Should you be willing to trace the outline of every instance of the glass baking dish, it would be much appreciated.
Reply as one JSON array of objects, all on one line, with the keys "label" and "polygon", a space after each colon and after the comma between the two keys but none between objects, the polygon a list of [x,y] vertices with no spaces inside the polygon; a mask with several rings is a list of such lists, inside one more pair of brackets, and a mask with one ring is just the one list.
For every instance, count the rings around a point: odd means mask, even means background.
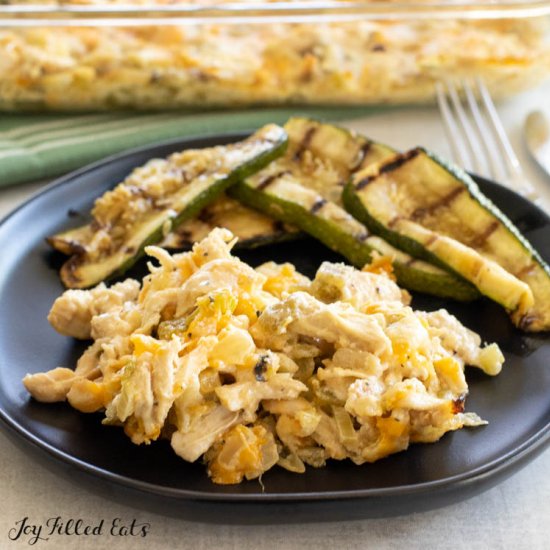
[{"label": "glass baking dish", "polygon": [[481,2],[412,0],[367,2],[331,1],[257,2],[253,0],[233,2],[198,0],[189,3],[176,0],[80,0],[35,2],[0,0],[0,109],[6,111],[35,110],[164,109],[200,106],[232,107],[245,105],[288,104],[365,104],[430,102],[434,97],[434,84],[443,79],[482,76],[495,98],[511,95],[550,79],[550,1],[487,1]]}]

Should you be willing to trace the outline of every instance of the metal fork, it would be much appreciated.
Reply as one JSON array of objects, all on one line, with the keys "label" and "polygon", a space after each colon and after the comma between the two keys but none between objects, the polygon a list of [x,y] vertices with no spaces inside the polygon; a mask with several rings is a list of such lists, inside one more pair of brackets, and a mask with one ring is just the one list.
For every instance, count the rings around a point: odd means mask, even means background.
[{"label": "metal fork", "polygon": [[486,86],[480,78],[462,80],[458,85],[449,80],[436,83],[436,96],[444,124],[445,130],[455,161],[467,170],[482,175],[487,175],[492,179],[501,182],[522,195],[534,201],[539,199],[538,194],[524,175],[521,166],[508,137]]}]

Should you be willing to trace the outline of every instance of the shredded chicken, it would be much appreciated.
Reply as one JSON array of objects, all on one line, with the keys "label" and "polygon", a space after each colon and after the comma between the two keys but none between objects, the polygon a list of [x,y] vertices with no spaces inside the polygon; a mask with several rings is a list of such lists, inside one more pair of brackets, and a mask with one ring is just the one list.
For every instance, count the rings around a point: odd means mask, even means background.
[{"label": "shredded chicken", "polygon": [[324,302],[329,303],[339,301],[349,303],[356,309],[360,311],[365,307],[381,302],[398,302],[406,306],[410,301],[409,294],[388,277],[382,277],[376,274],[357,270],[348,265],[324,262],[317,271],[316,276],[311,285],[310,291],[313,296]]},{"label": "shredded chicken", "polygon": [[55,301],[48,316],[48,320],[56,331],[64,335],[80,339],[87,339],[91,337],[92,327],[92,318],[117,310],[127,302],[135,302],[140,287],[139,282],[132,279],[128,279],[109,288],[102,283],[90,291],[74,290],[67,291]]},{"label": "shredded chicken", "polygon": [[150,273],[141,284],[130,279],[109,288],[102,284],[90,291],[69,290],[54,302],[49,318],[54,328],[65,335],[94,340],[73,369],[58,367],[46,373],[27,374],[23,383],[33,397],[43,402],[67,401],[81,412],[105,411],[104,424],[121,426],[135,444],[148,444],[162,437],[169,438],[174,451],[185,460],[194,461],[202,457],[208,462],[208,472],[215,483],[233,483],[256,478],[276,464],[294,472],[303,472],[306,465],[321,467],[330,459],[350,459],[357,464],[374,461],[407,448],[411,442],[434,442],[449,431],[485,423],[474,413],[463,412],[468,388],[464,372],[465,365],[477,366],[490,375],[499,373],[504,359],[496,343],[482,348],[480,338],[444,310],[429,313],[412,310],[408,293],[401,290],[383,268],[359,271],[342,264],[323,263],[312,282],[288,264],[267,263],[255,270],[230,254],[234,239],[229,230],[215,229],[189,253],[172,255],[157,247],[147,247],[147,252],[159,265],[149,265]]}]

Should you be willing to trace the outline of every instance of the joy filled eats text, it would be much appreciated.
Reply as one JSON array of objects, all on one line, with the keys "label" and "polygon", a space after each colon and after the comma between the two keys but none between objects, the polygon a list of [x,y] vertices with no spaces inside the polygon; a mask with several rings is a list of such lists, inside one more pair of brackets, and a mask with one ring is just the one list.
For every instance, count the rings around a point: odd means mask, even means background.
[{"label": "joy filled eats text", "polygon": [[42,541],[47,541],[55,537],[65,536],[72,537],[98,537],[102,536],[115,537],[135,537],[142,538],[146,537],[150,530],[150,524],[146,522],[139,522],[135,519],[125,519],[117,517],[110,520],[102,519],[95,522],[91,522],[78,518],[64,518],[60,516],[52,517],[42,522],[34,522],[27,516],[15,522],[15,523],[8,533],[8,538],[12,541],[26,541],[30,546]]}]

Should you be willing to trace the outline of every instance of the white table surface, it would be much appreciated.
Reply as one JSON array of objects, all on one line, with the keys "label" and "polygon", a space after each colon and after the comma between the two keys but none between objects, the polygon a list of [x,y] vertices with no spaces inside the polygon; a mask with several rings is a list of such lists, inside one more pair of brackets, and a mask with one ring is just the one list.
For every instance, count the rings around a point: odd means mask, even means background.
[{"label": "white table surface", "polygon": [[[254,550],[260,548],[304,549],[309,548],[413,549],[446,548],[475,550],[492,549],[550,549],[550,451],[546,451],[518,473],[496,487],[474,498],[434,511],[387,519],[361,520],[273,526],[252,526],[224,525],[221,517],[218,524],[205,524],[166,517],[115,503],[53,473],[0,433],[0,550],[28,547],[29,536],[13,541],[9,538],[10,531],[26,516],[28,523],[41,524],[51,517],[80,518],[93,525],[104,518],[108,524],[117,517],[128,523],[134,520],[151,524],[147,537],[113,537],[107,533],[99,537],[53,536],[47,541],[39,540],[33,547],[56,549],[75,548],[158,549],[173,548]],[[437,111],[431,108],[413,109],[408,108],[349,122],[348,126],[400,148],[422,144],[448,156],[449,151]],[[544,207],[550,211],[550,179],[537,169],[529,158],[521,140],[521,127],[525,115],[532,107],[545,107],[550,114],[550,84],[500,105],[499,111],[526,173],[542,197]],[[42,187],[44,183],[24,185],[0,190],[0,218],[31,194]]]}]

